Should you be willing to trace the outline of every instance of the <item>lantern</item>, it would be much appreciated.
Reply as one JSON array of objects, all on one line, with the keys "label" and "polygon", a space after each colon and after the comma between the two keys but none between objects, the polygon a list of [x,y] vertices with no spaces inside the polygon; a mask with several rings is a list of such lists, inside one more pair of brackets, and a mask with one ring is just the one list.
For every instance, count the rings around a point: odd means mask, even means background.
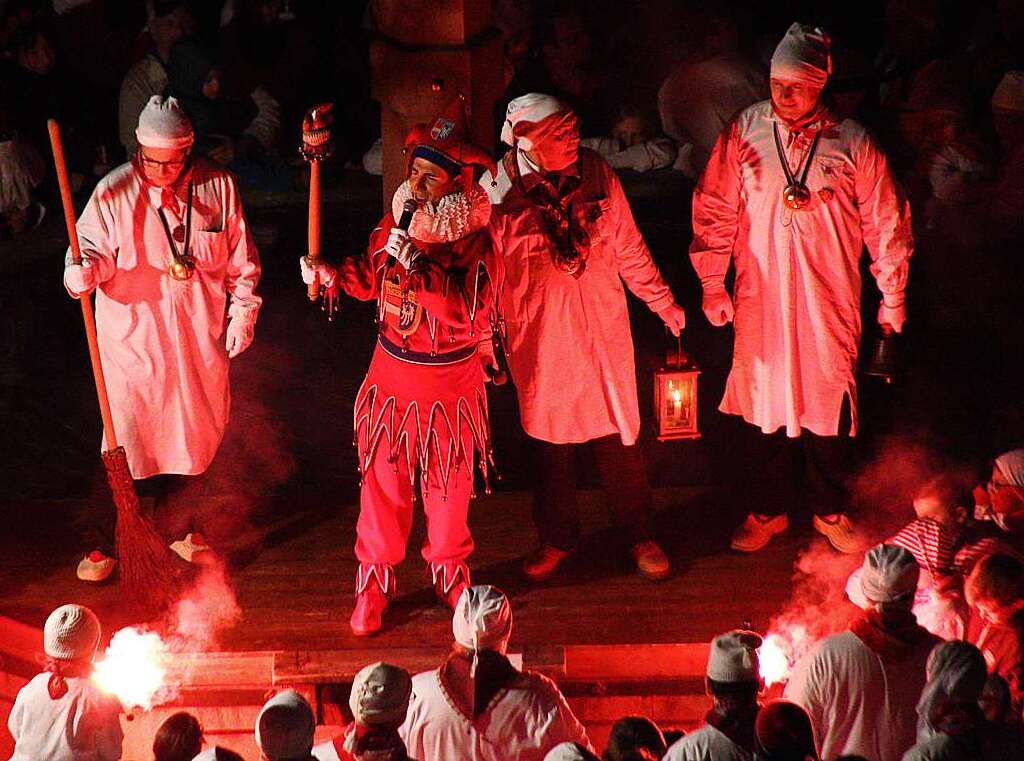
[{"label": "lantern", "polygon": [[655,373],[654,399],[658,426],[658,440],[663,441],[677,439],[696,438],[700,436],[697,421],[698,382],[699,368],[681,348],[681,339],[677,338],[677,344],[674,350],[670,349],[666,354],[665,366]]}]

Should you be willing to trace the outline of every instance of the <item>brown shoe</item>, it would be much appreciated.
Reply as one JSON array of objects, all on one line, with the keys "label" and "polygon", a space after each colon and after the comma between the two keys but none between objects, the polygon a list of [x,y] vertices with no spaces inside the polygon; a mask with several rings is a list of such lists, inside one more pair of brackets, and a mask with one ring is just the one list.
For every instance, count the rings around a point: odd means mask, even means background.
[{"label": "brown shoe", "polygon": [[633,545],[630,552],[635,562],[638,572],[645,577],[652,580],[662,580],[668,577],[671,571],[669,560],[661,548],[652,540],[647,540]]},{"label": "brown shoe", "polygon": [[526,557],[522,566],[525,574],[531,581],[539,582],[544,580],[553,574],[564,559],[572,553],[549,545],[543,545]]}]

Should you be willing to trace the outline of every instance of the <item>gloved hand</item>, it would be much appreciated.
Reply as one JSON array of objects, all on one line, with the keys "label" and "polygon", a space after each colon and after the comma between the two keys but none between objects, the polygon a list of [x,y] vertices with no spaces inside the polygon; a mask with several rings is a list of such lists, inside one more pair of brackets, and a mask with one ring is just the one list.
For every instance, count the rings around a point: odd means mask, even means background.
[{"label": "gloved hand", "polygon": [[715,285],[705,285],[703,291],[702,308],[708,320],[713,326],[720,327],[733,320],[734,316],[733,303],[723,283]]},{"label": "gloved hand", "polygon": [[674,302],[657,312],[658,316],[662,319],[666,327],[674,336],[678,337],[685,326],[686,322],[685,311],[676,303]]},{"label": "gloved hand", "polygon": [[247,349],[253,341],[255,320],[244,317],[231,316],[226,329],[226,347],[229,359],[236,357]]},{"label": "gloved hand", "polygon": [[887,325],[891,326],[895,333],[901,333],[906,320],[906,309],[905,300],[902,295],[884,295],[878,311],[877,320],[880,326],[884,327]]},{"label": "gloved hand", "polygon": [[503,385],[507,380],[507,374],[501,370],[500,366],[497,360],[492,339],[487,339],[477,344],[477,354],[484,372],[484,378],[485,382],[493,382],[495,386]]},{"label": "gloved hand", "polygon": [[77,298],[92,291],[97,286],[97,274],[96,270],[88,259],[83,256],[81,264],[70,264],[65,267],[64,276],[64,284],[73,296]]},{"label": "gloved hand", "polygon": [[400,263],[408,270],[419,252],[414,247],[407,231],[395,227],[390,230],[389,236],[384,248],[386,252]]},{"label": "gloved hand", "polygon": [[300,258],[300,271],[303,282],[308,285],[319,279],[319,283],[328,289],[333,285],[337,275],[336,269],[332,266],[324,261],[321,257],[311,260],[306,255]]}]

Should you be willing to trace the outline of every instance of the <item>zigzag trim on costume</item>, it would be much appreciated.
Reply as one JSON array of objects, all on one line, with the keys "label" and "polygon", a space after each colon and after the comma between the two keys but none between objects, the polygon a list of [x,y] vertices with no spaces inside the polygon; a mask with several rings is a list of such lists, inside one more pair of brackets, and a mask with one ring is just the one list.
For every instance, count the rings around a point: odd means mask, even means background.
[{"label": "zigzag trim on costume", "polygon": [[[490,476],[494,465],[485,392],[476,389],[474,404],[460,395],[453,416],[441,401],[433,401],[424,423],[418,402],[414,401],[407,406],[396,427],[397,402],[393,395],[379,401],[377,383],[359,390],[353,412],[354,445],[356,449],[361,473],[365,474],[386,439],[388,462],[395,463],[399,457],[404,457],[409,476],[410,487],[415,488],[418,467],[422,495],[429,496],[428,477],[433,467],[442,487],[442,501],[447,500],[448,486],[453,470],[457,474],[463,465],[479,468],[485,484],[485,493],[490,494]],[[440,425],[448,435],[447,451],[443,452],[438,429]],[[468,430],[471,440],[464,441],[462,422]]]},{"label": "zigzag trim on costume", "polygon": [[467,585],[471,584],[469,570],[467,565],[463,562],[459,561],[446,561],[430,564],[431,576],[431,584],[436,587],[438,582],[439,577],[442,581],[442,593],[447,595],[455,585],[458,580],[460,575]]},{"label": "zigzag trim on costume", "polygon": [[367,564],[361,563],[357,566],[355,595],[363,594],[371,580],[375,579],[380,589],[387,595],[393,595],[397,587],[393,568],[390,564],[382,563]]}]

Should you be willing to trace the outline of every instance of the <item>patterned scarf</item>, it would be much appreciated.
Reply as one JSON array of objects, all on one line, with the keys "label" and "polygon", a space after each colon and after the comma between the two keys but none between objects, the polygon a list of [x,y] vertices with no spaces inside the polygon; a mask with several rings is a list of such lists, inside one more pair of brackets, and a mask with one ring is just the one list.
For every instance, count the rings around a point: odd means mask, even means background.
[{"label": "patterned scarf", "polygon": [[518,150],[510,150],[503,159],[506,172],[513,184],[518,185],[524,194],[540,212],[546,234],[552,245],[552,263],[558,269],[578,279],[583,274],[589,254],[590,242],[589,235],[578,214],[574,214],[574,201],[582,182],[580,174],[558,173],[547,175],[537,171],[524,177],[518,168]]}]

